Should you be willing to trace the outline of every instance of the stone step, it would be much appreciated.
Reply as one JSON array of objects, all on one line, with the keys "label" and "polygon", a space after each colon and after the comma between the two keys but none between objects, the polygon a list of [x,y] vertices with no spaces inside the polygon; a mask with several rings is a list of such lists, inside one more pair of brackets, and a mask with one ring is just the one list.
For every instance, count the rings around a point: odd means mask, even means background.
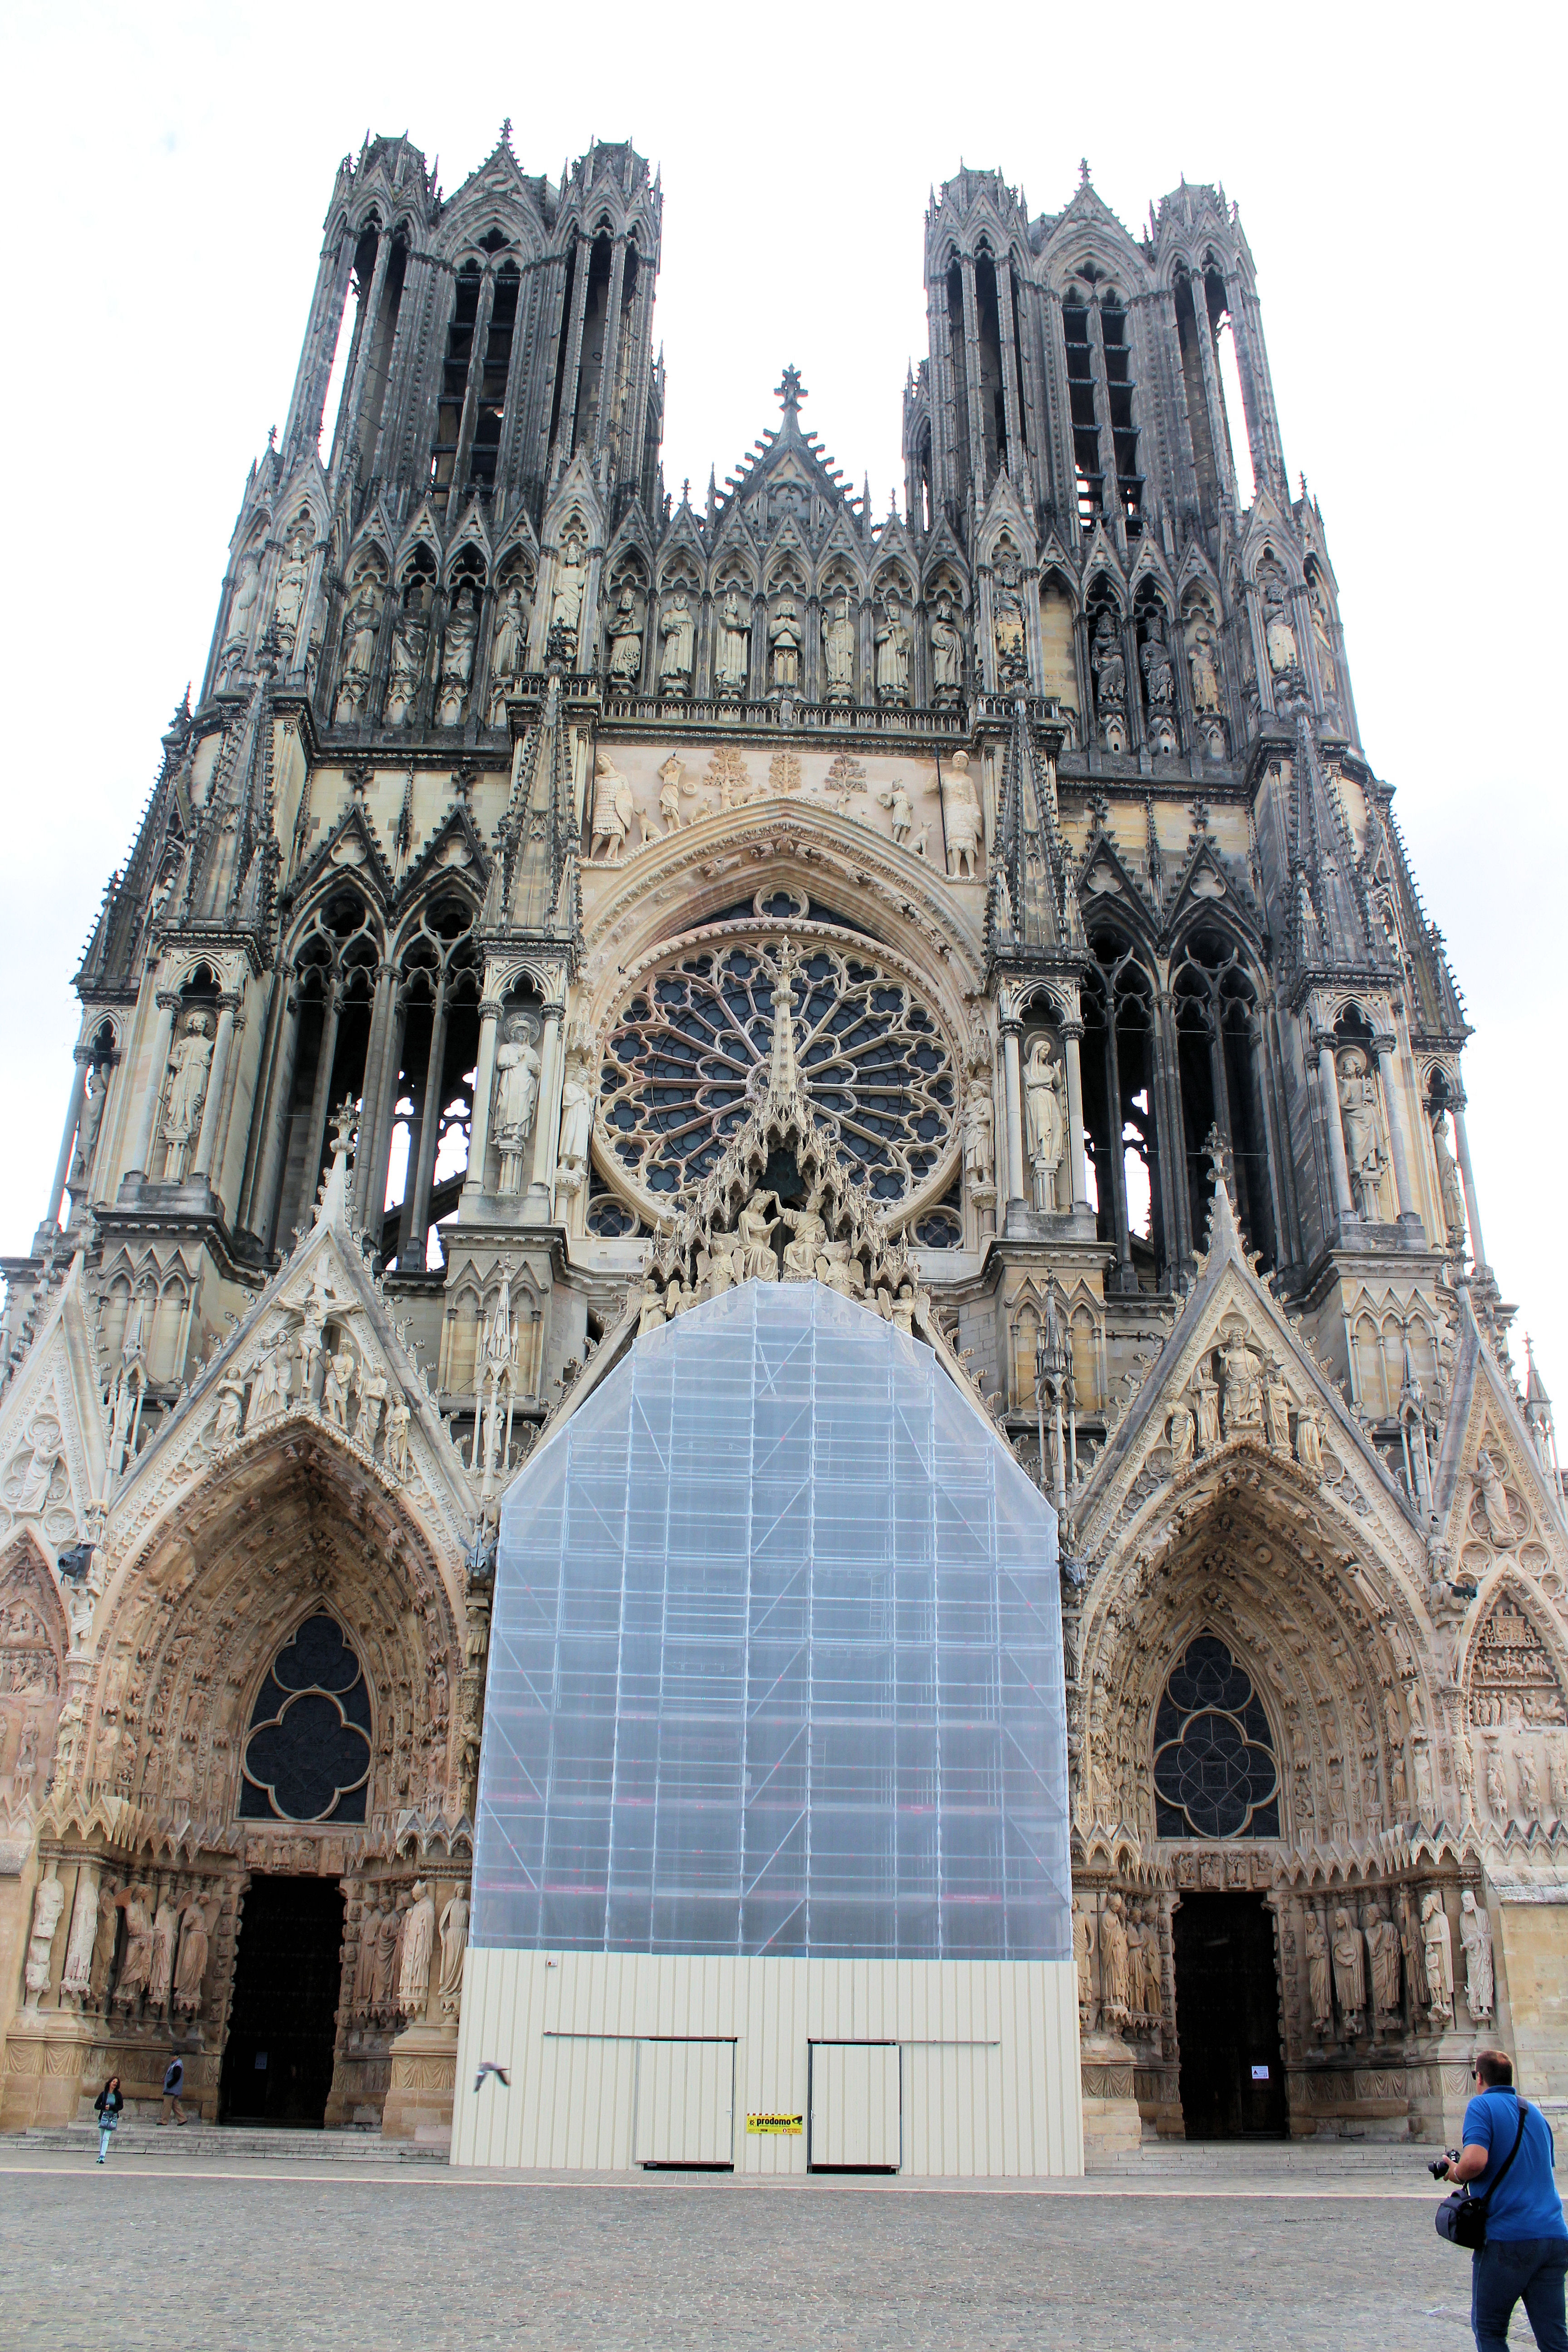
[{"label": "stone step", "polygon": [[[447,2145],[387,2140],[375,2131],[206,2125],[194,2121],[185,2126],[122,2122],[115,2136],[115,2152],[122,2156],[193,2158],[221,2162],[240,2158],[357,2164],[446,2166],[449,2160]],[[97,2122],[78,2120],[68,2126],[0,2136],[0,2147],[97,2152]]]}]

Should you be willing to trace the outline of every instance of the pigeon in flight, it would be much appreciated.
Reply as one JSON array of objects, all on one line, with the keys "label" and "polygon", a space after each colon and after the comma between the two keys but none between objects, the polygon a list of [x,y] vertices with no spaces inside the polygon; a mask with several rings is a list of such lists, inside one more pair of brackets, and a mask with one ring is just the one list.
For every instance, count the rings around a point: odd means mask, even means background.
[{"label": "pigeon in flight", "polygon": [[502,2087],[510,2089],[510,2080],[506,2069],[496,2062],[485,2061],[479,2063],[474,2083],[474,2091],[477,2095],[488,2074],[497,2076]]}]

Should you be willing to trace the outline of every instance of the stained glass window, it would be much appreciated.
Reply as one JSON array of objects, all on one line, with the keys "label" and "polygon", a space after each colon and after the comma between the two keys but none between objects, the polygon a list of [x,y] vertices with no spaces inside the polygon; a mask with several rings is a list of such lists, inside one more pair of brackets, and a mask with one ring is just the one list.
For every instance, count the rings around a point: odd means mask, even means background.
[{"label": "stained glass window", "polygon": [[359,1660],[335,1618],[321,1610],[304,1622],[279,1653],[258,1696],[246,1744],[239,1811],[243,1818],[281,1819],[300,1822],[363,1822],[372,1756],[370,1699]]},{"label": "stained glass window", "polygon": [[1153,1769],[1157,1834],[1167,1838],[1215,1840],[1279,1835],[1278,1780],[1270,1727],[1251,1682],[1219,1636],[1205,1633],[1196,1637],[1173,1669],[1155,1720]]}]

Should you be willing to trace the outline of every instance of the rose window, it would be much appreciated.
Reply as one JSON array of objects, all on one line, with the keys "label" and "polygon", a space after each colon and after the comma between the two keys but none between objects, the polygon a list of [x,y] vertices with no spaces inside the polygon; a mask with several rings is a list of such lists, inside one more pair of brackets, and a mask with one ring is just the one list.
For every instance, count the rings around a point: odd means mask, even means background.
[{"label": "rose window", "polygon": [[239,1811],[243,1818],[276,1818],[298,1822],[363,1822],[372,1758],[370,1701],[359,1659],[332,1615],[321,1610],[305,1622],[280,1651],[258,1696],[246,1744]]},{"label": "rose window", "polygon": [[[607,1035],[601,1070],[601,1112],[617,1173],[656,1202],[689,1192],[712,1170],[765,1082],[773,1046],[774,987],[781,941],[752,939],[704,945],[677,955],[647,973]],[[838,1159],[883,1202],[900,1202],[925,1191],[950,1151],[959,1094],[957,1058],[942,1029],[908,979],[860,945],[819,937],[800,941],[795,973],[795,1037],[798,1070],[816,1121],[835,1140]]]},{"label": "rose window", "polygon": [[1207,1633],[1195,1638],[1172,1670],[1155,1721],[1153,1769],[1157,1834],[1168,1838],[1217,1840],[1241,1835],[1279,1836],[1278,1779],[1268,1723],[1248,1677],[1220,1638]]}]

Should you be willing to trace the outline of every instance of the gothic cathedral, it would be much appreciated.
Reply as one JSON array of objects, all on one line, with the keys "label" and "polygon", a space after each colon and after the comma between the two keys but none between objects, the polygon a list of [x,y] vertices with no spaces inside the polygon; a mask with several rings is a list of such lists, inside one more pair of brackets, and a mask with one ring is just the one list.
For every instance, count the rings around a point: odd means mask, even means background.
[{"label": "gothic cathedral", "polygon": [[1082,2114],[1091,2150],[1163,2133],[1452,2137],[1477,2037],[1514,2047],[1527,2091],[1568,2093],[1568,1538],[1546,1395],[1512,1370],[1466,1144],[1463,1005],[1360,734],[1322,514],[1288,482],[1248,242],[1218,191],[1183,184],[1130,235],[1083,177],[1060,213],[1031,219],[997,173],[963,169],[933,197],[923,231],[930,348],[903,388],[903,499],[879,519],[813,429],[833,395],[783,366],[775,417],[722,486],[672,499],[659,468],[665,374],[652,344],[661,188],[630,145],[597,144],[557,184],[522,172],[509,136],[450,199],[406,141],[377,138],[339,167],[288,422],[247,479],[200,690],[176,711],[132,849],[109,883],[76,979],[82,1024],[47,1213],[6,1276],[0,1433],[0,2128],[68,2122],[111,2068],[145,2101],[176,2050],[202,2115],[439,2135],[451,2125],[499,1506],[531,1447],[660,1324],[749,1279],[818,1280],[926,1348],[1047,1494],[1059,1522]]}]

